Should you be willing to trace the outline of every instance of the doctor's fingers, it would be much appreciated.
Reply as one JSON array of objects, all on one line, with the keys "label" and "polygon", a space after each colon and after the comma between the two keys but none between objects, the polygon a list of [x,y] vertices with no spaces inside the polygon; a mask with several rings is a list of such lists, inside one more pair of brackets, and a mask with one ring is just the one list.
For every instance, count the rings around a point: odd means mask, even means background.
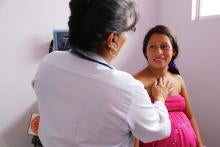
[{"label": "doctor's fingers", "polygon": [[154,87],[156,87],[158,83],[157,79],[153,84]]},{"label": "doctor's fingers", "polygon": [[167,86],[165,85],[167,81],[166,82],[165,77],[159,77],[158,80],[158,85],[163,86]]},{"label": "doctor's fingers", "polygon": [[172,92],[174,89],[172,82],[168,81],[166,81],[165,85],[166,83],[166,86],[168,93]]}]

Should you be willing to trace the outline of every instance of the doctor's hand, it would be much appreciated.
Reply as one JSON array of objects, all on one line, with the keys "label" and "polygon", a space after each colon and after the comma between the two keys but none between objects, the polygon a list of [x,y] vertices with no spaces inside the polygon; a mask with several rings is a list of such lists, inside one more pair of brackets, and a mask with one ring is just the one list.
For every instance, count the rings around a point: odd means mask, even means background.
[{"label": "doctor's hand", "polygon": [[163,77],[159,77],[161,78],[158,78],[158,80],[156,80],[152,86],[151,91],[151,93],[154,99],[154,101],[162,101],[164,102],[169,93],[173,90],[173,87],[171,87],[171,83]]}]

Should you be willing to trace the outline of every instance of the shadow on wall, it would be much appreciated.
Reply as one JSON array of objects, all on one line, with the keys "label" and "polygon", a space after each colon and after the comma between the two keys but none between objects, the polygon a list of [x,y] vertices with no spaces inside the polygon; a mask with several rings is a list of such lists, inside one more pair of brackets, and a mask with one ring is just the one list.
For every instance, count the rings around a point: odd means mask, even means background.
[{"label": "shadow on wall", "polygon": [[46,42],[42,36],[42,38],[38,37],[40,38],[32,38],[31,42],[30,40],[31,46],[32,50],[33,48],[32,54],[33,56],[31,58],[38,61],[42,59],[45,55],[49,53],[49,49],[52,38],[51,40],[46,39],[48,40]]},{"label": "shadow on wall", "polygon": [[3,131],[2,138],[0,138],[0,146],[3,147],[30,147],[32,146],[31,142],[32,138],[32,136],[27,134],[28,130],[29,123],[31,116],[31,114],[34,112],[38,112],[37,103],[36,101],[35,103],[30,106],[16,121],[16,122],[12,123],[14,124],[4,132]]}]

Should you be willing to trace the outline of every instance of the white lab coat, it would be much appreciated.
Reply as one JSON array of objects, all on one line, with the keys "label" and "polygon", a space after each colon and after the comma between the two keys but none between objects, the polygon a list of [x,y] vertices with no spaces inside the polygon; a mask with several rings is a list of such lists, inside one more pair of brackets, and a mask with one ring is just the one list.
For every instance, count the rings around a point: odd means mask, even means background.
[{"label": "white lab coat", "polygon": [[[168,113],[166,107],[162,102],[158,101],[152,104],[148,95],[142,83],[136,80],[128,73],[120,71],[115,68],[111,69],[100,64],[83,59],[66,51],[55,51],[46,56],[41,63],[33,81],[33,86],[38,99],[39,112],[41,117],[39,135],[44,147],[133,147],[134,136],[145,142],[156,140],[166,137],[170,134],[170,123]],[[85,55],[98,61],[106,63],[103,58],[94,54],[90,53]]]}]

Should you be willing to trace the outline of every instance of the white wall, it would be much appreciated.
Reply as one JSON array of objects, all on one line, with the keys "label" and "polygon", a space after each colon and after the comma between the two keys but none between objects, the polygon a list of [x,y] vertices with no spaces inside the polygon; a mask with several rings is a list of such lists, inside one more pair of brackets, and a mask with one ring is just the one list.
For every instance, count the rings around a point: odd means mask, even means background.
[{"label": "white wall", "polygon": [[[49,43],[52,38],[52,31],[56,28],[67,28],[67,22],[69,14],[68,1],[49,0],[45,1],[41,0],[36,1],[32,0],[21,0],[17,1],[11,0],[0,0],[0,48],[1,52],[0,57],[1,76],[0,83],[0,147],[30,147],[31,137],[27,135],[27,128],[31,113],[37,111],[36,98],[31,87],[30,83],[36,71],[38,65],[43,56],[48,52]],[[130,36],[119,56],[113,63],[117,67],[133,74],[147,65],[142,53],[142,43],[144,36],[148,29],[156,24],[164,24],[170,26],[176,32],[181,49],[177,63],[185,80],[188,87],[194,112],[197,118],[205,143],[209,147],[217,147],[219,143],[220,126],[218,125],[220,108],[219,106],[220,102],[218,95],[220,79],[218,76],[220,71],[218,67],[220,60],[218,56],[220,30],[218,27],[220,23],[220,19],[214,20],[191,21],[191,0],[180,1],[174,0],[137,0],[140,8],[140,20],[138,24],[136,33]]]},{"label": "white wall", "polygon": [[182,1],[178,0],[158,0],[158,11],[160,11],[159,16],[157,23],[167,25],[171,27],[176,33],[177,37],[180,47],[180,55],[178,59],[178,65],[188,87],[189,92],[193,109],[197,119],[203,138],[205,144],[209,147],[218,147],[220,144],[220,124],[219,126],[220,119],[219,115],[220,111],[220,106],[219,108],[220,100],[219,95],[220,71],[219,67],[220,63],[220,57],[219,59],[220,49],[219,45],[220,41],[220,17],[216,19],[210,19],[194,21],[191,20],[191,0],[186,0]]},{"label": "white wall", "polygon": [[68,0],[46,0],[48,1],[40,0],[0,0],[0,68],[1,66],[0,82],[0,147],[30,147],[31,137],[27,135],[27,127],[32,112],[37,110],[36,103],[36,99],[31,86],[31,81],[36,71],[37,66],[42,57],[48,52],[49,43],[52,38],[52,32],[54,28],[63,28],[67,27],[67,20],[69,15]]}]

